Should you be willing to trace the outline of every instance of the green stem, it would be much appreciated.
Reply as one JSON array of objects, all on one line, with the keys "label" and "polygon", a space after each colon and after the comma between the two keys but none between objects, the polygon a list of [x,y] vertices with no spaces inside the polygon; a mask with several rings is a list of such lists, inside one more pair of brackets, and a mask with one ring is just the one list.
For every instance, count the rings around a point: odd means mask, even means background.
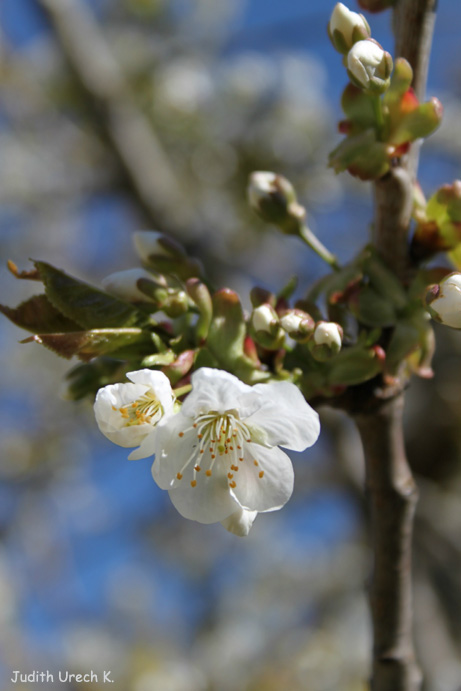
[{"label": "green stem", "polygon": [[300,224],[299,231],[299,237],[322,259],[331,267],[338,272],[341,268],[336,257],[322,244],[311,230],[304,224]]},{"label": "green stem", "polygon": [[192,384],[188,384],[173,390],[174,394],[175,394],[176,398],[178,398],[190,392],[192,388]]},{"label": "green stem", "polygon": [[370,97],[373,108],[374,113],[376,120],[378,140],[382,140],[383,133],[385,124],[382,106],[382,101],[380,95],[372,94],[371,93]]}]

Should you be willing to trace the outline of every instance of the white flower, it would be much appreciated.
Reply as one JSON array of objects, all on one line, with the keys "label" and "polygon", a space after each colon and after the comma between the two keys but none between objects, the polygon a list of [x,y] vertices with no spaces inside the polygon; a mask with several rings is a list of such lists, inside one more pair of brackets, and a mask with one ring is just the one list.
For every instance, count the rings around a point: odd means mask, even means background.
[{"label": "white flower", "polygon": [[[247,532],[257,512],[265,512],[280,509],[290,497],[293,489],[293,468],[289,458],[278,445],[300,452],[318,439],[320,427],[317,413],[308,405],[295,385],[288,382],[278,382],[248,386],[231,374],[217,369],[201,368],[192,375],[192,390],[177,414],[159,423],[156,439],[156,458],[152,470],[154,479],[161,488],[168,490],[173,504],[184,517],[204,523],[224,521],[236,532]],[[251,514],[238,514],[243,509]]]},{"label": "white flower", "polygon": [[292,311],[285,314],[281,317],[280,322],[282,327],[287,333],[296,332],[298,331],[303,320],[303,317],[299,314],[293,311]]},{"label": "white flower", "polygon": [[316,345],[325,345],[338,351],[340,350],[342,343],[342,330],[339,325],[333,322],[319,322],[316,327],[313,335],[313,339]]},{"label": "white flower", "polygon": [[102,286],[110,294],[125,300],[134,301],[140,301],[149,302],[149,297],[138,289],[137,285],[138,280],[143,279],[153,282],[153,278],[152,274],[145,270],[140,268],[134,268],[113,273],[102,279]]},{"label": "white flower", "polygon": [[429,309],[433,318],[445,325],[457,329],[461,328],[461,273],[453,273],[441,281],[440,285],[436,286],[434,290],[429,293],[429,299],[434,296],[429,303]]},{"label": "white flower", "polygon": [[101,431],[109,440],[123,447],[140,447],[132,452],[128,458],[134,460],[153,455],[156,429],[159,421],[172,414],[174,402],[174,395],[168,378],[161,372],[147,369],[126,373],[132,383],[122,383],[105,386],[98,391],[95,401],[94,410],[97,423]]},{"label": "white flower", "polygon": [[350,50],[347,56],[347,64],[350,74],[354,77],[358,84],[364,88],[376,87],[378,89],[383,90],[387,84],[388,79],[392,68],[392,60],[391,56],[372,40],[362,40],[355,43]]},{"label": "white flower", "polygon": [[361,30],[362,38],[370,34],[370,28],[363,15],[357,13],[350,10],[342,3],[337,3],[333,11],[330,19],[329,28],[331,36],[334,37],[334,32],[339,31],[347,49],[351,48],[354,42],[353,37],[353,32],[356,27]]}]

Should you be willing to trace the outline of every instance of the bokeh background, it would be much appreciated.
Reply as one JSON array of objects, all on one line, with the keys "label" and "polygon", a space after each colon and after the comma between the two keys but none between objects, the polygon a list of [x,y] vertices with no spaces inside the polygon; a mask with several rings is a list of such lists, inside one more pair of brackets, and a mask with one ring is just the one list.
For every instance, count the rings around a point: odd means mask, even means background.
[{"label": "bokeh background", "polygon": [[[273,290],[298,273],[300,295],[325,268],[307,249],[257,222],[246,207],[246,181],[251,169],[274,170],[292,179],[309,211],[310,224],[325,244],[346,262],[366,240],[372,216],[371,187],[327,170],[326,157],[337,141],[338,99],[347,79],[339,57],[328,43],[325,27],[334,2],[293,0],[4,0],[0,4],[0,302],[13,306],[33,293],[34,284],[15,280],[4,267],[8,258],[26,270],[29,258],[42,259],[97,285],[106,274],[136,265],[131,236],[136,229],[151,228],[171,233],[204,261],[216,284],[239,290],[245,305],[254,283]],[[258,517],[248,539],[235,538],[218,525],[204,526],[182,519],[150,478],[150,460],[128,463],[125,450],[111,444],[97,431],[90,402],[66,402],[64,377],[71,365],[34,344],[17,344],[26,335],[3,318],[0,322],[1,387],[0,392],[0,688],[36,688],[35,684],[10,684],[11,671],[111,672],[118,691],[364,691],[368,670],[370,631],[364,589],[370,565],[362,484],[362,458],[356,433],[349,420],[324,409],[322,440],[307,453],[294,455],[296,482],[294,496],[283,511]],[[461,432],[461,342],[458,333],[437,329],[436,379],[414,382],[409,391],[407,411],[408,450],[421,490],[415,537],[416,640],[427,680],[425,691],[461,690]],[[426,194],[461,175],[461,58],[461,9],[457,0],[441,0],[428,90],[445,104],[445,123],[424,147],[420,178]],[[371,17],[373,35],[391,50],[390,17],[387,13]],[[99,689],[101,685],[68,683],[62,689]]]}]

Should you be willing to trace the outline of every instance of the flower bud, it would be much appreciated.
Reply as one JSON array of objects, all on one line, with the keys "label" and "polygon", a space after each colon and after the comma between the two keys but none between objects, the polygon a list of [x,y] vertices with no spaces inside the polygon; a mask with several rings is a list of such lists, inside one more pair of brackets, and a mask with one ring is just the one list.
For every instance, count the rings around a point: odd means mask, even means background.
[{"label": "flower bud", "polygon": [[426,302],[431,316],[437,321],[447,326],[457,329],[461,329],[461,273],[452,273],[445,278],[437,285],[432,286],[429,290],[426,296]]},{"label": "flower bud", "polygon": [[114,296],[125,300],[134,302],[141,301],[147,302],[152,301],[151,290],[146,293],[142,290],[142,286],[148,285],[154,289],[157,284],[154,276],[149,272],[139,268],[135,268],[113,273],[102,279],[101,283],[104,289],[110,294]]},{"label": "flower bud", "polygon": [[342,346],[343,330],[339,325],[333,322],[324,322],[320,321],[316,326],[312,337],[309,342],[309,346],[312,356],[319,361],[325,361],[338,354]]},{"label": "flower bud", "polygon": [[202,271],[200,264],[198,260],[188,257],[185,250],[177,241],[172,238],[155,231],[140,231],[134,233],[133,238],[136,251],[143,263],[162,273],[171,274],[185,280],[191,277],[197,277],[201,275]]},{"label": "flower bud", "polygon": [[345,54],[348,52],[355,42],[365,39],[371,36],[371,30],[364,16],[350,10],[342,3],[337,3],[332,13],[328,28],[328,32],[333,45],[338,52]]},{"label": "flower bud", "polygon": [[133,239],[136,251],[141,260],[148,264],[150,263],[152,256],[160,256],[172,258],[181,258],[185,256],[185,252],[181,245],[173,239],[157,231],[138,231],[133,234]]},{"label": "flower bud", "polygon": [[373,93],[381,93],[385,91],[389,85],[393,64],[391,55],[382,49],[381,45],[370,39],[359,41],[353,45],[347,56],[347,61],[348,73],[353,82],[359,86]]},{"label": "flower bud", "polygon": [[305,312],[295,309],[287,312],[280,318],[280,325],[287,334],[296,341],[301,342],[307,341],[314,329],[315,323],[311,316]]},{"label": "flower bud", "polygon": [[272,306],[268,304],[263,304],[254,309],[252,313],[250,322],[252,331],[257,342],[265,348],[276,349],[280,347],[283,342],[284,334],[280,326],[278,316]]},{"label": "flower bud", "polygon": [[287,179],[272,172],[259,172],[251,173],[248,189],[248,198],[250,205],[262,220],[277,226],[285,233],[298,235],[300,224],[305,219],[305,210],[297,201],[295,190]]}]

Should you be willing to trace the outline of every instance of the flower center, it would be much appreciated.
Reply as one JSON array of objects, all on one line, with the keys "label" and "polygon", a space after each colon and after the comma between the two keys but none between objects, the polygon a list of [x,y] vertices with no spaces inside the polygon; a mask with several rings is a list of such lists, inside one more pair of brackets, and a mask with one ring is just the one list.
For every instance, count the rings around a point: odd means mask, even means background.
[{"label": "flower center", "polygon": [[147,423],[154,426],[160,420],[163,415],[163,407],[152,390],[148,391],[130,404],[118,407],[112,406],[114,410],[119,412],[123,419],[123,426],[128,427],[135,425],[139,425]]},{"label": "flower center", "polygon": [[[252,431],[240,418],[237,410],[229,410],[224,413],[213,411],[201,414],[196,417],[192,426],[179,433],[180,438],[192,430],[196,433],[197,442],[193,446],[192,452],[181,470],[177,473],[176,478],[181,481],[184,471],[194,461],[193,478],[190,486],[195,487],[197,483],[197,473],[202,470],[200,460],[205,457],[209,460],[208,467],[205,472],[205,476],[211,477],[214,466],[218,460],[225,464],[229,487],[233,489],[237,486],[233,475],[239,471],[238,463],[242,463],[245,459],[244,447],[247,443],[258,440],[252,438]],[[259,471],[259,478],[263,477],[265,471]],[[256,459],[252,461],[255,466],[260,465]]]}]

